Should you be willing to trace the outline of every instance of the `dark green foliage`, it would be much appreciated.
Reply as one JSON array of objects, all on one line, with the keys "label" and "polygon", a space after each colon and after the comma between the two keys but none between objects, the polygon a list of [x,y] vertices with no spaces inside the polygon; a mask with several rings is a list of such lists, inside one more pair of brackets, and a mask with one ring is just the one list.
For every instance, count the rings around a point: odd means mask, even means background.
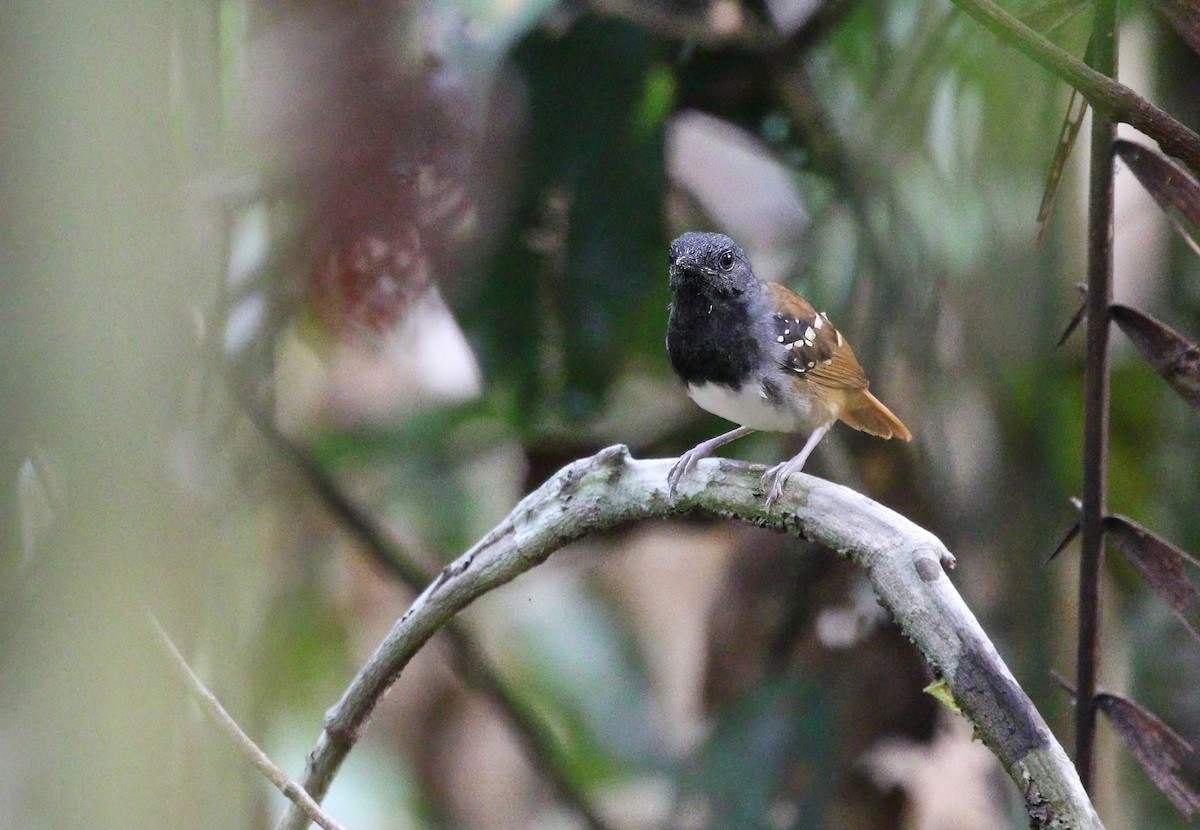
[{"label": "dark green foliage", "polygon": [[753,830],[766,826],[781,804],[787,806],[784,827],[824,827],[832,786],[832,761],[829,754],[835,750],[838,739],[829,733],[835,706],[828,689],[806,675],[794,675],[761,684],[719,717],[715,730],[683,778],[681,810],[701,808],[708,817],[705,827]]},{"label": "dark green foliage", "polygon": [[478,298],[475,319],[467,318],[480,341],[490,379],[515,389],[518,411],[570,422],[594,413],[610,383],[629,359],[662,338],[646,308],[666,306],[664,246],[661,214],[665,183],[663,164],[663,122],[668,110],[670,86],[655,39],[624,22],[587,18],[563,34],[536,31],[515,49],[514,57],[528,84],[530,113],[526,168],[513,222]]}]

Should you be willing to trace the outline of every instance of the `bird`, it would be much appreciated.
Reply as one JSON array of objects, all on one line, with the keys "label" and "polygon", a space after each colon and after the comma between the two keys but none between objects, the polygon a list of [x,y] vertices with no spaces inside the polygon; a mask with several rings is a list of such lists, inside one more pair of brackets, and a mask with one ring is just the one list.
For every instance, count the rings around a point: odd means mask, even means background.
[{"label": "bird", "polygon": [[768,470],[761,479],[768,513],[778,500],[789,477],[802,469],[814,448],[837,420],[880,438],[912,440],[909,429],[868,390],[869,382],[849,343],[824,312],[818,313],[812,304],[782,284],[762,282],[756,277],[746,253],[729,237],[717,232],[685,232],[672,242],[669,253],[669,286],[672,296],[668,317],[666,345],[670,363],[696,405],[739,426],[685,451],[667,475],[672,498],[681,479],[701,460],[723,445],[757,431],[808,434],[800,453]]}]

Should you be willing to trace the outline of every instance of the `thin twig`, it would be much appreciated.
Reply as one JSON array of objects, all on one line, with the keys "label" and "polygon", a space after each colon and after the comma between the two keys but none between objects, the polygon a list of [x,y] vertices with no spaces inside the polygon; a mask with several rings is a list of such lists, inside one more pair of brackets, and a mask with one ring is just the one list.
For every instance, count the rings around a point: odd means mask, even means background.
[{"label": "thin twig", "polygon": [[257,407],[247,403],[242,407],[255,426],[298,470],[317,496],[350,534],[378,564],[407,586],[418,592],[428,583],[429,575],[406,555],[383,528],[364,510],[349,497],[344,490],[325,470],[311,452],[281,432],[271,418]]},{"label": "thin twig", "polygon": [[[686,512],[735,518],[798,535],[841,553],[863,569],[885,607],[951,691],[962,711],[1020,788],[1032,827],[1102,828],[1068,758],[943,571],[954,559],[934,535],[850,489],[802,474],[793,476],[780,504],[770,514],[763,512],[761,496],[755,492],[763,468],[717,459],[702,461],[694,475],[683,479],[676,499],[668,497],[666,478],[674,459],[635,461],[621,445],[569,465],[520,502],[505,520],[439,575],[396,624],[329,713],[302,780],[311,794],[324,794],[378,700],[428,639],[473,600],[541,563],[569,542],[631,521],[667,517]],[[303,830],[304,816],[292,809],[280,824],[281,830]]]},{"label": "thin twig", "polygon": [[346,830],[343,826],[324,812],[313,798],[298,784],[287,776],[245,733],[193,671],[154,615],[148,612],[147,616],[165,653],[170,659],[173,670],[188,688],[192,695],[211,720],[233,743],[242,754],[290,801],[303,817],[327,830]]},{"label": "thin twig", "polygon": [[1014,47],[1079,91],[1093,107],[1113,120],[1130,124],[1158,142],[1163,151],[1179,159],[1200,175],[1200,136],[1165,112],[1147,101],[1135,92],[1058,47],[990,0],[952,0],[957,6],[977,20],[1002,40]]},{"label": "thin twig", "polygon": [[[535,770],[551,787],[560,802],[579,816],[590,830],[609,830],[608,826],[591,805],[586,797],[565,773],[550,730],[538,717],[523,706],[464,626],[451,619],[443,629],[451,648],[455,670],[462,681],[491,701],[520,743]],[[420,593],[432,578],[396,545],[382,526],[369,514],[354,502],[308,450],[282,433],[271,419],[253,406],[245,409],[260,431],[289,458],[328,508],[376,563],[415,593]]]},{"label": "thin twig", "polygon": [[[1101,586],[1108,466],[1109,401],[1110,395],[1108,349],[1113,268],[1114,156],[1116,126],[1110,115],[1097,107],[1091,125],[1088,228],[1088,276],[1084,387],[1084,431],[1077,659],[1075,728],[1076,747],[1075,760],[1082,782],[1090,793],[1094,783],[1094,753],[1097,712],[1096,695],[1099,654]],[[1117,32],[1115,0],[1096,0],[1092,36],[1094,69],[1107,78],[1116,76]]]}]

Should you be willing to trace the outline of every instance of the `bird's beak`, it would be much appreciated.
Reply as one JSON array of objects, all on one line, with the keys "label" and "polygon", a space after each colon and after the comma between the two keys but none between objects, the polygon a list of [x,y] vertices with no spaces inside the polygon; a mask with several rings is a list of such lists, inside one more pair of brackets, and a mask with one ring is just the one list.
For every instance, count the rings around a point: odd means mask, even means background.
[{"label": "bird's beak", "polygon": [[697,264],[695,259],[685,254],[678,254],[672,253],[669,258],[669,262],[670,270],[675,273],[679,273],[696,270]]}]

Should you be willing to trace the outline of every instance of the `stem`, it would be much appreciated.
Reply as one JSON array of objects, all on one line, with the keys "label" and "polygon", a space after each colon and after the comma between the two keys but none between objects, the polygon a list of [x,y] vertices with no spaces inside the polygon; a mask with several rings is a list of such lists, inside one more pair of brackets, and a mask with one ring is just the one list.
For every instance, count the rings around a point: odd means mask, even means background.
[{"label": "stem", "polygon": [[[1200,136],[1167,113],[1147,101],[1129,88],[1118,83],[1100,68],[1103,64],[1098,57],[1090,66],[1057,46],[989,0],[952,0],[952,2],[1003,40],[1078,90],[1097,112],[1103,113],[1110,119],[1132,125],[1159,143],[1163,151],[1175,157],[1200,175]],[[1100,7],[1108,4],[1098,1],[1096,13],[1096,31],[1100,30],[1099,21],[1106,16]]]},{"label": "stem", "polygon": [[326,814],[302,787],[287,776],[246,734],[214,695],[197,676],[156,618],[148,613],[149,623],[177,675],[212,722],[224,733],[247,760],[291,802],[304,818],[327,830],[344,830],[341,824]]},{"label": "stem", "polygon": [[[1095,108],[1091,128],[1090,191],[1088,218],[1088,304],[1084,381],[1084,443],[1082,481],[1082,536],[1079,593],[1076,724],[1076,765],[1085,788],[1090,792],[1094,784],[1094,751],[1097,709],[1095,703],[1098,660],[1103,546],[1103,519],[1106,512],[1107,469],[1108,464],[1109,368],[1108,362],[1109,306],[1112,300],[1113,244],[1113,147],[1117,126],[1106,112]],[[1117,63],[1116,0],[1097,0],[1092,37],[1095,70],[1109,78],[1116,75]]]},{"label": "stem", "polygon": [[[451,649],[455,671],[465,684],[484,695],[496,708],[523,748],[531,764],[543,777],[566,808],[575,812],[589,830],[610,830],[607,825],[562,767],[551,730],[535,713],[524,707],[466,627],[451,619],[442,627]],[[348,496],[306,449],[283,434],[269,417],[248,402],[244,409],[257,426],[296,466],[325,505],[377,564],[418,595],[432,578],[391,540],[383,527]]]}]

